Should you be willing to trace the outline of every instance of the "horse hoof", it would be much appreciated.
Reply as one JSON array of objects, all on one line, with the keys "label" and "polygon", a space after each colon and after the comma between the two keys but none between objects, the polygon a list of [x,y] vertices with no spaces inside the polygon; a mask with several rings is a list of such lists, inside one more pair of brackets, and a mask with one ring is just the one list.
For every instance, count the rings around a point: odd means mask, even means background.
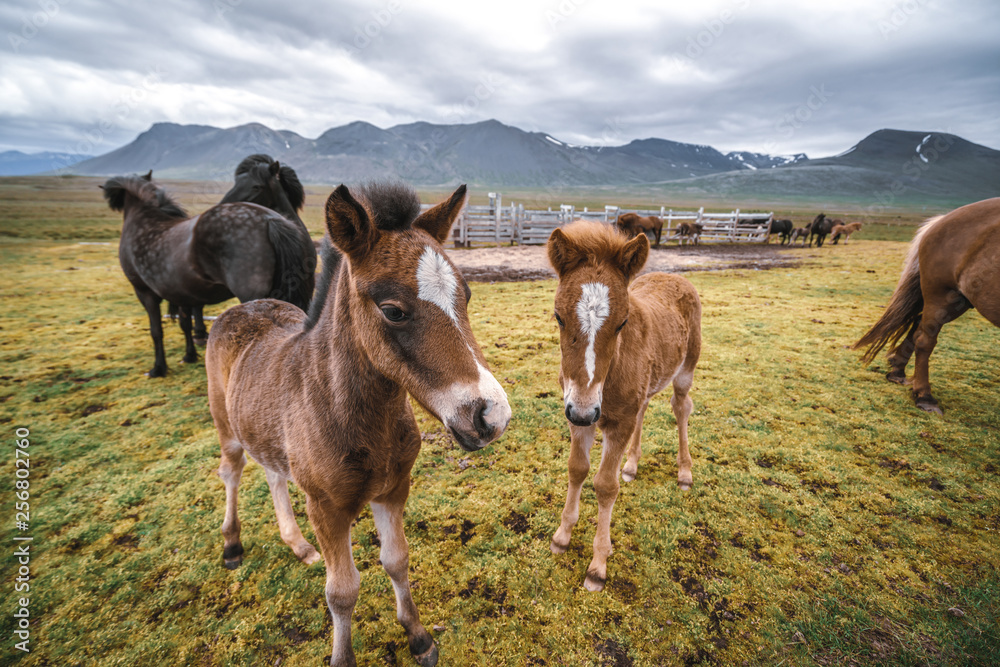
[{"label": "horse hoof", "polygon": [[198,356],[194,355],[190,357],[187,356],[183,357],[181,363],[189,364],[198,362]]},{"label": "horse hoof", "polygon": [[432,642],[429,649],[419,655],[414,654],[413,656],[416,662],[423,667],[434,667],[438,661],[438,649],[436,643]]},{"label": "horse hoof", "polygon": [[196,337],[192,339],[196,346],[205,347],[207,344],[207,337]]},{"label": "horse hoof", "polygon": [[565,553],[568,549],[569,544],[563,545],[558,545],[554,540],[550,542],[550,551],[555,555],[560,555]]},{"label": "horse hoof", "polygon": [[627,483],[633,481],[636,477],[636,472],[630,472],[624,469],[621,474],[622,480]]},{"label": "horse hoof", "polygon": [[920,399],[916,400],[916,406],[926,412],[943,416],[943,411],[936,400],[931,398],[932,399]]},{"label": "horse hoof", "polygon": [[591,592],[599,592],[603,590],[605,586],[606,579],[599,577],[596,574],[588,573],[584,582],[585,589]]},{"label": "horse hoof", "polygon": [[906,379],[905,372],[890,371],[890,372],[886,374],[886,379],[890,381],[901,385],[906,383]]},{"label": "horse hoof", "polygon": [[319,552],[315,548],[310,545],[307,550],[300,556],[298,556],[301,562],[308,566],[320,561],[322,558]]},{"label": "horse hoof", "polygon": [[166,373],[166,369],[159,369],[155,368],[144,374],[148,377],[152,378],[156,378],[165,377]]},{"label": "horse hoof", "polygon": [[224,548],[223,556],[226,569],[233,570],[238,568],[241,564],[243,559],[244,549],[240,543],[235,544]]},{"label": "horse hoof", "polygon": [[225,568],[229,570],[234,570],[240,567],[242,563],[242,555],[232,559],[226,559],[224,562]]}]

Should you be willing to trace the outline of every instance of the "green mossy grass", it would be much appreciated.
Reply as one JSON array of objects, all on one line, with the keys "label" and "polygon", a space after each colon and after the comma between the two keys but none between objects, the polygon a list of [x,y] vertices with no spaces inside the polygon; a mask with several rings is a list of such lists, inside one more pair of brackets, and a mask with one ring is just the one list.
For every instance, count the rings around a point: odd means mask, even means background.
[{"label": "green mossy grass", "polygon": [[[943,419],[916,410],[906,388],[884,381],[884,358],[866,366],[849,346],[878,317],[895,284],[907,245],[857,236],[849,244],[802,251],[796,268],[689,273],[703,300],[704,353],[695,376],[690,432],[695,487],[682,493],[676,485],[676,429],[667,390],[649,406],[638,479],[623,486],[614,513],[607,589],[596,595],[582,589],[598,508],[590,479],[583,488],[581,517],[568,553],[554,557],[548,549],[565,497],[569,438],[558,385],[558,333],[551,314],[555,281],[472,285],[471,324],[493,371],[508,393],[515,417],[503,439],[476,455],[460,451],[436,420],[417,410],[425,441],[415,467],[406,516],[415,602],[440,645],[442,664],[483,665],[826,665],[993,664],[1000,644],[1000,479],[1000,413],[997,396],[997,330],[973,311],[945,327],[930,365],[935,393],[947,413]],[[117,265],[116,245],[1,238],[0,420],[11,444],[17,426],[31,430],[31,654],[13,651],[11,612],[0,618],[0,636],[8,638],[0,663],[80,665],[317,665],[329,654],[331,633],[322,565],[302,566],[280,539],[262,469],[251,463],[244,473],[239,504],[246,560],[235,572],[221,565],[224,487],[216,475],[218,445],[207,407],[204,362],[182,365],[183,339],[175,323],[165,322],[168,377],[147,379],[153,356],[145,315]],[[352,530],[362,589],[352,624],[359,665],[413,664],[395,614],[391,583],[378,562],[378,541],[367,509]],[[293,486],[292,499],[306,537],[315,543],[301,492]],[[8,477],[0,501],[12,509],[13,449],[9,443]],[[11,546],[0,559],[6,573],[16,568]],[[14,599],[12,577],[6,577],[5,599]]]}]

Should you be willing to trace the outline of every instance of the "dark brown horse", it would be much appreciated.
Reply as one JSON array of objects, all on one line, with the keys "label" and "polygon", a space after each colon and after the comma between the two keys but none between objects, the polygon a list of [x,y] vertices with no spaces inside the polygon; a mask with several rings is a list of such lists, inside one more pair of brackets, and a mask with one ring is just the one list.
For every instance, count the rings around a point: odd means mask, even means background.
[{"label": "dark brown horse", "polygon": [[679,238],[679,244],[683,245],[686,238],[690,243],[698,244],[704,226],[700,223],[692,222],[681,222],[677,228],[677,232],[673,238]]},{"label": "dark brown horse", "polygon": [[767,241],[770,242],[770,235],[777,234],[780,236],[780,245],[790,244],[792,232],[794,228],[793,222],[788,219],[782,219],[772,221]]},{"label": "dark brown horse", "polygon": [[[512,414],[503,389],[486,368],[486,361],[472,333],[467,313],[468,285],[441,247],[464,204],[466,188],[462,185],[449,200],[420,215],[420,201],[407,186],[378,184],[351,191],[341,184],[326,202],[327,235],[344,255],[324,253],[322,281],[333,280],[322,303],[314,300],[309,317],[298,308],[273,300],[261,300],[228,309],[214,324],[206,355],[209,401],[223,452],[219,473],[226,486],[223,557],[227,567],[238,567],[243,553],[237,509],[237,489],[247,453],[265,468],[282,538],[306,565],[323,559],[326,567],[326,600],[333,619],[332,665],[355,665],[351,639],[351,617],[358,596],[360,577],[352,558],[351,525],[365,505],[370,505],[381,544],[380,560],[394,585],[398,619],[407,633],[410,651],[421,665],[435,665],[438,653],[433,639],[421,623],[408,585],[408,546],[403,530],[403,512],[410,486],[410,473],[422,441],[409,401],[410,395],[444,423],[462,449],[475,452],[501,436]],[[306,511],[323,556],[305,540],[294,518],[287,485],[292,479],[306,495]]]},{"label": "dark brown horse", "polygon": [[[304,189],[294,169],[285,164],[281,164],[266,154],[253,154],[243,159],[235,169],[234,185],[223,197],[219,204],[243,202],[254,203],[278,212],[296,225],[304,241],[309,239],[309,233],[299,215],[305,200]],[[312,294],[317,260],[314,244],[311,250],[303,243],[304,252],[301,278],[308,293]],[[203,346],[208,337],[203,318],[203,306],[197,306],[192,309],[194,318],[194,342]]]},{"label": "dark brown horse", "polygon": [[661,219],[657,216],[642,217],[635,213],[624,213],[619,216],[616,223],[620,231],[630,238],[640,234],[652,233],[655,237],[655,246],[659,246],[661,238],[663,223]]},{"label": "dark brown horse", "polygon": [[579,512],[582,485],[590,470],[590,454],[598,426],[603,432],[601,463],[593,482],[599,508],[592,557],[584,584],[591,592],[603,589],[607,575],[607,558],[612,552],[610,533],[611,513],[619,491],[619,468],[626,453],[628,458],[620,475],[628,483],[637,476],[643,418],[652,397],[673,383],[671,405],[679,427],[678,480],[681,490],[689,489],[693,481],[686,426],[694,404],[688,395],[701,348],[701,304],[695,287],[683,277],[664,273],[650,273],[636,278],[648,258],[649,244],[644,235],[627,240],[601,223],[579,222],[553,231],[548,242],[548,257],[559,278],[555,299],[555,316],[559,326],[561,354],[560,380],[571,437],[568,492],[559,527],[551,541],[550,550],[557,555],[566,552]]},{"label": "dark brown horse", "polygon": [[[293,224],[271,210],[252,204],[225,204],[214,207],[193,219],[148,177],[112,177],[101,187],[111,209],[123,212],[123,225],[119,248],[120,265],[148,314],[155,353],[154,367],[147,373],[151,377],[162,377],[167,370],[163,345],[160,304],[163,299],[179,307],[181,327],[187,340],[184,362],[191,363],[197,360],[192,334],[191,313],[195,307],[222,302],[235,296],[244,301],[273,296],[303,307],[307,306],[312,285],[302,280],[304,258],[307,254],[301,235]],[[309,251],[315,252],[309,240]]]},{"label": "dark brown horse", "polygon": [[912,389],[915,404],[925,411],[943,414],[938,402],[932,395],[929,380],[929,359],[942,326],[974,307],[992,324],[1000,327],[1000,197],[963,206],[945,215],[927,220],[914,237],[900,280],[882,317],[853,347],[868,347],[863,359],[866,363],[871,361],[885,345],[890,344],[888,380],[905,384],[905,369],[912,354],[916,352]]},{"label": "dark brown horse", "polygon": [[843,221],[838,219],[830,219],[825,216],[825,213],[820,213],[809,226],[809,247],[811,247],[815,236],[817,247],[821,247],[834,226],[838,224],[843,224]]}]

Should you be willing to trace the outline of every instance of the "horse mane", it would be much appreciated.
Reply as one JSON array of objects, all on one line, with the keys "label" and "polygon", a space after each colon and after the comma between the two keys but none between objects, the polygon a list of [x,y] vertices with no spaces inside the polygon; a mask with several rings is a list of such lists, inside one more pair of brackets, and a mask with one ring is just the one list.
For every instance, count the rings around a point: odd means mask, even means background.
[{"label": "horse mane", "polygon": [[141,176],[117,176],[108,179],[102,187],[104,196],[112,210],[120,212],[124,210],[126,196],[131,195],[136,198],[145,206],[155,210],[169,218],[189,218],[187,212],[168,195],[165,190]]},{"label": "horse mane", "polygon": [[400,181],[380,181],[378,182],[368,182],[351,189],[351,193],[365,208],[376,227],[383,231],[403,231],[409,229],[420,213],[420,200],[413,188]]},{"label": "horse mane", "polygon": [[[286,164],[281,164],[279,171],[281,184],[294,210],[299,211],[303,208],[305,197],[304,188],[294,169]],[[264,154],[252,154],[243,159],[237,166],[234,173],[235,178],[250,172],[257,167],[263,165],[268,167],[276,161],[271,156]]]},{"label": "horse mane", "polygon": [[621,249],[632,240],[617,231],[614,226],[582,220],[577,220],[561,228],[562,232],[579,252],[582,256],[586,256],[586,261],[595,266],[605,262],[616,262],[620,256]]}]

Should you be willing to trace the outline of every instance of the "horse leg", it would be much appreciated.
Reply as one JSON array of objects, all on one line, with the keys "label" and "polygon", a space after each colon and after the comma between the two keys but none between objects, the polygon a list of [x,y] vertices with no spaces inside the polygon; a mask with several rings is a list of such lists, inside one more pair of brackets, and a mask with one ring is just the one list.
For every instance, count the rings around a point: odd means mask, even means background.
[{"label": "horse leg", "polygon": [[937,337],[943,325],[953,320],[969,309],[971,304],[958,291],[950,290],[945,292],[925,297],[923,313],[914,338],[915,362],[912,389],[914,400],[917,406],[925,411],[943,415],[937,400],[932,396],[929,380],[929,358],[936,344]]},{"label": "horse leg", "polygon": [[904,385],[906,381],[905,369],[914,351],[914,337],[920,323],[919,319],[918,321],[914,323],[905,337],[898,346],[889,351],[887,358],[890,369],[886,376],[889,381]]},{"label": "horse leg", "polygon": [[149,291],[136,289],[136,294],[147,312],[150,326],[150,334],[153,340],[155,360],[154,367],[146,374],[152,378],[166,376],[167,370],[163,341],[163,333],[160,309],[161,298]]},{"label": "horse leg", "polygon": [[182,363],[196,363],[198,358],[192,334],[191,307],[179,307],[178,319],[180,327],[185,337],[185,354],[182,359]]},{"label": "horse leg", "polygon": [[330,665],[341,667],[357,667],[351,641],[351,619],[358,595],[360,584],[360,575],[354,563],[351,546],[350,527],[357,514],[327,503],[318,502],[307,495],[307,514],[316,534],[326,567],[325,597],[333,622],[333,635]]},{"label": "horse leg", "polygon": [[593,558],[587,569],[584,586],[588,591],[595,592],[603,590],[607,577],[607,560],[613,551],[610,535],[610,527],[612,511],[620,489],[619,471],[624,453],[634,428],[634,422],[628,424],[609,426],[603,429],[604,435],[601,461],[594,479],[594,487],[598,503],[597,525],[593,545]]},{"label": "horse leg", "polygon": [[693,383],[693,373],[684,373],[675,378],[673,385],[674,390],[671,400],[671,406],[677,422],[679,441],[677,460],[678,464],[678,482],[681,490],[689,490],[693,483],[692,466],[692,460],[689,452],[687,432],[688,418],[693,410],[693,402],[688,393]]},{"label": "horse leg", "polygon": [[573,528],[578,520],[582,485],[590,470],[590,450],[593,445],[595,436],[596,426],[580,427],[570,424],[571,436],[571,447],[568,466],[568,473],[569,481],[566,501],[561,518],[561,523],[551,541],[550,548],[553,554],[564,554],[569,545]]},{"label": "horse leg", "polygon": [[662,231],[662,224],[661,226],[655,228],[655,234],[656,238],[655,247],[659,247],[660,246]]},{"label": "horse leg", "polygon": [[217,474],[224,483],[226,490],[226,504],[225,517],[221,529],[224,539],[224,548],[223,555],[225,567],[229,569],[235,569],[241,564],[244,551],[240,539],[241,527],[237,512],[238,488],[246,460],[241,444],[227,432],[229,427],[218,428],[220,422],[216,421],[221,447],[221,461]]},{"label": "horse leg", "polygon": [[649,404],[648,399],[640,408],[636,420],[635,427],[630,439],[626,463],[622,471],[622,480],[626,482],[630,482],[634,480],[637,474],[637,468],[639,460],[641,456],[641,435],[644,416]]},{"label": "horse leg", "polygon": [[194,324],[194,329],[193,334],[195,344],[199,346],[205,346],[207,342],[208,334],[203,317],[203,306],[200,305],[193,308]]},{"label": "horse leg", "polygon": [[281,538],[292,550],[298,559],[307,565],[311,565],[322,558],[316,550],[303,536],[295,518],[288,490],[288,479],[278,473],[265,468],[265,475],[271,492],[274,508],[277,516]]},{"label": "horse leg", "polygon": [[385,502],[371,502],[370,504],[381,544],[380,560],[392,582],[396,599],[397,619],[406,631],[410,651],[416,661],[424,667],[430,667],[437,664],[438,650],[434,641],[420,621],[418,611],[413,601],[408,580],[408,544],[404,533],[403,520],[404,507],[409,488],[409,475],[405,475]]}]

